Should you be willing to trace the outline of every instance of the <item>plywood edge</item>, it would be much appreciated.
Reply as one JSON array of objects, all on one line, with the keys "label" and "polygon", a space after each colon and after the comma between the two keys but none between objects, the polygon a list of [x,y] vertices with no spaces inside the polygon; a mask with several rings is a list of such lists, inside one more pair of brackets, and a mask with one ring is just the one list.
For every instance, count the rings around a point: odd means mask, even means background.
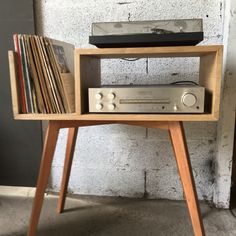
[{"label": "plywood edge", "polygon": [[71,113],[69,114],[15,114],[14,117],[15,120],[77,120],[79,116],[75,113]]},{"label": "plywood edge", "polygon": [[75,110],[78,115],[82,114],[81,113],[81,104],[80,106],[81,100],[81,93],[80,89],[81,85],[80,76],[81,71],[80,70],[80,55],[78,51],[74,50],[74,60],[75,76]]},{"label": "plywood edge", "polygon": [[217,114],[212,115],[212,114],[200,114],[192,115],[194,114],[176,115],[165,115],[157,114],[153,115],[139,114],[129,115],[131,114],[120,114],[116,115],[104,114],[90,114],[78,115],[74,113],[72,114],[20,114],[13,116],[17,120],[71,120],[104,121],[131,121],[129,122],[136,121],[217,121],[218,119]]},{"label": "plywood edge", "polygon": [[11,96],[12,100],[12,104],[13,114],[14,116],[18,114],[19,112],[19,99],[17,85],[17,73],[16,56],[15,52],[11,51],[8,51],[9,68],[10,78]]},{"label": "plywood edge", "polygon": [[212,115],[213,120],[218,121],[220,116],[220,114],[218,110],[217,112],[216,112],[213,114]]},{"label": "plywood edge", "polygon": [[214,111],[215,116],[219,118],[220,113],[220,104],[222,93],[221,94],[222,82],[222,73],[223,55],[223,45],[222,47],[218,49],[216,57],[216,80],[217,82],[215,86],[215,113]]},{"label": "plywood edge", "polygon": [[78,53],[77,54],[90,56],[88,55],[95,55],[100,56],[98,55],[125,54],[172,54],[189,54],[193,53],[202,54],[208,53],[215,52],[221,49],[223,45],[208,45],[206,46],[187,46],[167,47],[148,47],[128,48],[91,48],[89,49],[77,48],[74,50]]},{"label": "plywood edge", "polygon": [[154,114],[156,115],[150,114],[121,114],[117,115],[103,114],[87,114],[79,116],[79,119],[84,120],[104,120],[125,121],[217,121],[216,117],[211,114],[195,114],[197,115],[191,114],[182,114],[178,115],[172,114]]}]

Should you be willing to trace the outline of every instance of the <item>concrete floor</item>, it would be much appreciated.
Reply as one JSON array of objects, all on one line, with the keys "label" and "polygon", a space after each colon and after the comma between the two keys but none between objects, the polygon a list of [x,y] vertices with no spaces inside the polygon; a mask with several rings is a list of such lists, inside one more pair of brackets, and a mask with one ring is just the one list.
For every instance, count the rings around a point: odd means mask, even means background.
[{"label": "concrete floor", "polygon": [[[161,200],[129,199],[113,198],[107,197],[103,198],[99,197],[79,197],[67,198],[66,206],[66,210],[63,214],[59,215],[55,213],[57,201],[57,197],[53,195],[48,195],[45,199],[38,229],[38,236],[75,236],[80,235],[84,236],[88,235],[105,236],[119,235],[126,236],[140,235],[177,236],[189,236],[193,235],[192,229],[185,202]],[[21,236],[26,235],[28,223],[32,205],[32,197],[26,197],[0,196],[0,236]],[[207,236],[236,236],[236,219],[229,210],[217,210],[202,202],[201,207],[206,233]]]}]

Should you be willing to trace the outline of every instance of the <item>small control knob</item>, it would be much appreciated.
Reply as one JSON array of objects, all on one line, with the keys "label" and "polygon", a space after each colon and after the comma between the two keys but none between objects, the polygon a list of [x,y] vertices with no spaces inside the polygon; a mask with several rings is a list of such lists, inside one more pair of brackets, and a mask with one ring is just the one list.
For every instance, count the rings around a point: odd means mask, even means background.
[{"label": "small control knob", "polygon": [[114,110],[116,106],[114,106],[116,105],[112,103],[108,105],[108,109],[112,111],[113,110]]},{"label": "small control knob", "polygon": [[95,96],[96,99],[98,100],[102,99],[103,96],[102,93],[96,93]]},{"label": "small control knob", "polygon": [[175,112],[176,111],[178,110],[178,106],[175,104],[173,108]]},{"label": "small control knob", "polygon": [[113,93],[109,93],[108,96],[109,99],[113,100],[115,97],[116,96],[115,93],[111,92]]},{"label": "small control knob", "polygon": [[197,100],[196,96],[194,94],[190,93],[185,93],[187,94],[184,94],[182,98],[182,102],[186,107],[190,107],[196,104]]},{"label": "small control knob", "polygon": [[96,104],[96,110],[102,110],[103,106],[101,103],[97,103],[99,104]]}]

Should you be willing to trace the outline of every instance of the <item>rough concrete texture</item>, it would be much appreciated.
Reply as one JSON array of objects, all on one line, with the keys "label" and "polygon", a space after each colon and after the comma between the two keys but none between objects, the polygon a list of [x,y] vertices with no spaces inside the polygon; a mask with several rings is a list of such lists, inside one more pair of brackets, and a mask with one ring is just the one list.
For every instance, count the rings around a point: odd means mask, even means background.
[{"label": "rough concrete texture", "polygon": [[[110,236],[147,235],[153,235],[164,236],[168,235],[179,236],[191,236],[193,233],[189,215],[185,203],[180,201],[132,199],[110,198],[97,198],[79,197],[79,199],[73,198],[68,198],[66,202],[66,209],[64,213],[59,215],[55,212],[57,201],[56,196],[48,195],[45,200],[38,228],[37,236],[68,236],[83,235]],[[10,197],[0,196],[0,207],[1,211],[0,218],[0,236],[22,236],[26,235],[31,210],[32,198],[16,197]],[[201,208],[206,234],[208,236],[232,236],[236,235],[236,220],[229,210],[217,210],[205,204],[201,204]]]},{"label": "rough concrete texture", "polygon": [[[152,198],[183,199],[183,194],[167,132],[157,130],[117,125],[81,128],[79,132],[69,188],[72,193],[119,196],[140,197],[144,196]],[[37,33],[72,43],[79,47],[94,47],[88,44],[88,36],[90,35],[92,22],[105,21],[145,20],[183,18],[203,18],[205,39],[202,44],[221,44],[223,40],[224,1],[219,0],[215,1],[205,0],[198,1],[192,0],[187,2],[174,0],[168,1],[145,0],[123,1],[110,0],[76,1],[49,0],[45,1],[35,1]],[[136,84],[167,83],[180,80],[189,80],[198,81],[198,72],[199,60],[195,58],[182,58],[148,59],[144,58],[133,62],[128,62],[121,59],[102,61],[102,84],[127,84],[132,83]],[[185,123],[187,137],[199,198],[212,201],[215,184],[215,167],[214,169],[216,146],[216,123],[212,122]],[[64,153],[67,131],[62,129],[60,136],[53,164],[51,180],[51,186],[52,190],[58,190],[64,157]],[[223,194],[217,201],[224,201],[230,196],[227,191],[227,197]],[[224,164],[224,157],[221,158]]]},{"label": "rough concrete texture", "polygon": [[[81,194],[103,195],[116,196],[126,196],[177,199],[183,199],[183,191],[178,177],[178,173],[168,133],[162,130],[147,129],[136,127],[114,125],[110,126],[105,125],[97,127],[81,128],[79,131],[74,159],[69,186],[69,192],[77,192]],[[214,138],[215,134],[214,123],[209,122],[203,123],[186,123],[186,136],[191,141],[188,141],[189,151],[192,158],[193,171],[200,199],[210,200],[212,197],[214,177],[213,168],[213,164],[215,144]],[[53,190],[59,190],[60,181],[62,173],[65,144],[62,140],[66,139],[66,131],[62,131],[59,136],[59,143],[64,144],[57,147],[52,169],[51,182],[51,186]],[[205,139],[206,135],[209,139]]]},{"label": "rough concrete texture", "polygon": [[216,160],[216,185],[214,197],[213,201],[215,202],[218,207],[223,207],[225,208],[229,206],[230,198],[231,176],[233,151],[235,136],[234,132],[235,128],[235,121],[236,99],[236,69],[235,65],[236,55],[235,50],[236,34],[236,30],[235,26],[236,22],[236,2],[233,0],[227,1],[226,10],[227,14],[225,20],[225,37],[224,41],[227,41],[227,50],[225,54],[224,67],[225,67],[224,74],[224,82],[222,91],[223,95],[221,113],[222,114],[220,118],[217,133],[218,146]]}]

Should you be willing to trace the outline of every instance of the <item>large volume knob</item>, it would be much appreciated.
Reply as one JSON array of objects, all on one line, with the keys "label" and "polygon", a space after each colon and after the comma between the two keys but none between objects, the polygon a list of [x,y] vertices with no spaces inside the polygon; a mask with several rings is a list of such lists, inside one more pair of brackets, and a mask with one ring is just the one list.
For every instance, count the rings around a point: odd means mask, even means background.
[{"label": "large volume knob", "polygon": [[190,107],[196,104],[197,100],[196,96],[194,94],[190,93],[185,93],[187,94],[184,94],[182,98],[182,102],[186,107]]}]

